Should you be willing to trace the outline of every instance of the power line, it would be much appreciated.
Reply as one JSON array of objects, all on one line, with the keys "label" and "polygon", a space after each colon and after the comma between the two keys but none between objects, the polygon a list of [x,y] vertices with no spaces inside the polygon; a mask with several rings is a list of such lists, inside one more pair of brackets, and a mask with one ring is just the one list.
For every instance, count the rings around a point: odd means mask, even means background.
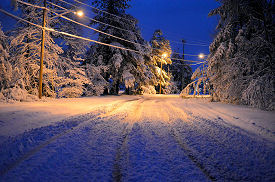
[{"label": "power line", "polygon": [[34,7],[35,8],[43,9],[50,10],[45,7],[38,6],[33,4],[29,3],[19,0],[16,1],[22,4],[26,4],[25,5]]},{"label": "power line", "polygon": [[[41,26],[29,21],[12,14],[11,14],[4,10],[0,8],[0,11],[5,14],[23,22],[27,23],[36,27],[50,31],[61,34],[72,37],[84,40],[95,43],[103,45],[120,49],[137,53],[143,55],[141,52],[127,48],[122,47],[113,45],[90,39],[75,35],[65,32],[58,31],[54,29],[45,27],[44,29],[42,26]],[[177,59],[177,60],[181,60],[187,62],[197,62],[199,61],[185,60],[181,59]],[[171,58],[169,59],[175,60],[175,58]],[[198,63],[202,63],[204,62],[200,62]]]},{"label": "power line", "polygon": [[100,11],[104,13],[108,14],[112,16],[126,20],[131,22],[134,23],[134,21],[127,19],[122,17],[108,12],[103,10],[101,10],[90,5],[84,3],[77,0],[73,0],[78,3],[92,8],[98,11]]},{"label": "power line", "polygon": [[[86,25],[79,22],[71,19],[55,12],[53,10],[47,9],[48,10],[60,17],[62,17],[62,18],[72,22],[76,24],[80,25],[86,28],[93,30],[102,34],[104,34],[108,36],[113,37],[120,40],[130,43],[143,46],[145,47],[147,47],[138,43],[127,40],[120,37],[116,36],[113,35],[99,30]],[[36,8],[45,9],[44,7],[38,6],[28,3],[26,3],[20,0],[17,1],[20,2],[20,3],[35,7]]]},{"label": "power line", "polygon": [[[111,36],[115,38],[116,38],[132,43],[137,44],[142,46],[146,46],[141,44],[140,44],[127,40],[123,39],[119,37],[114,36],[98,30],[90,27],[81,23],[78,22],[70,19],[59,14],[54,12],[53,10],[49,10],[52,12],[58,16],[59,16],[65,19],[73,22],[80,25],[85,26],[85,27],[93,30],[98,31],[101,33],[108,34],[106,35]],[[27,5],[32,6],[36,8],[45,9],[45,8],[31,4],[23,2],[19,0],[17,1]],[[175,60],[179,60],[189,62],[197,62],[199,61],[194,61],[181,59],[173,58],[169,58]],[[198,55],[185,54],[184,55],[192,56],[196,56]],[[64,32],[61,33],[64,34],[68,35],[68,33]],[[82,39],[87,40],[87,38],[83,38],[82,36]],[[157,50],[161,50],[159,49],[153,48],[153,49]],[[104,45],[107,43],[105,43],[100,42]],[[174,51],[174,54],[181,54],[179,53],[175,53]],[[95,40],[91,41],[94,42],[95,42]],[[22,18],[21,20],[23,20]],[[48,30],[50,30],[49,28]],[[51,30],[53,30],[52,28]],[[78,37],[80,37],[79,35]],[[138,52],[137,50],[136,52]],[[56,33],[56,30],[55,31]]]},{"label": "power line", "polygon": [[[193,43],[184,43],[184,46],[185,45],[198,46],[204,46],[208,47],[210,45],[205,44]],[[168,41],[179,44],[183,44],[182,42],[170,40]]]},{"label": "power line", "polygon": [[196,62],[197,64],[197,62],[201,63],[203,61],[198,61],[188,60],[175,58],[171,58],[172,60],[176,60],[188,62]]},{"label": "power line", "polygon": [[[120,16],[107,12],[103,10],[101,10],[85,3],[81,2],[77,0],[73,0],[76,2],[80,4],[84,5],[88,7],[90,7],[97,10],[113,16],[126,20],[133,22],[135,21],[130,20]],[[185,43],[186,45],[197,46],[210,46],[206,43],[199,42],[195,43]],[[77,7],[76,5],[70,3],[65,1],[66,0],[60,0],[60,1],[68,4],[72,6]],[[181,42],[175,41],[171,41],[170,39],[170,42],[173,42],[182,44]],[[110,19],[111,18],[105,17],[106,18]],[[122,23],[124,24],[123,21]]]},{"label": "power line", "polygon": [[[79,22],[71,19],[67,17],[57,13],[52,10],[49,10],[58,16],[63,18],[76,24],[78,24],[84,27],[98,32],[104,34],[115,38],[126,42],[134,44],[145,47],[146,49],[146,45],[138,44],[140,43],[133,42],[129,40],[116,36],[113,35],[99,30],[86,25]],[[185,54],[174,52],[172,52],[172,53],[180,55],[193,56],[197,57],[199,55]],[[152,49],[156,50],[160,50],[162,49],[153,48]],[[61,6],[59,7],[61,7],[67,10],[67,9]],[[54,4],[53,2],[52,4]]]},{"label": "power line", "polygon": [[[64,0],[58,0],[60,1],[71,6],[76,7],[74,8],[79,8],[79,7],[75,5]],[[96,15],[100,15],[100,14],[93,11],[91,12]],[[106,19],[112,20],[114,19],[107,17],[103,17]],[[119,22],[121,23],[125,25],[127,24],[124,22]],[[87,6],[89,6],[88,4]]]},{"label": "power line", "polygon": [[114,45],[101,42],[87,38],[86,38],[79,36],[64,32],[61,32],[51,28],[46,28],[48,27],[43,28],[42,26],[36,24],[24,19],[12,14],[11,14],[4,10],[0,8],[0,11],[5,14],[19,20],[29,24],[37,27],[43,29],[57,33],[69,36],[76,38],[77,38],[88,41],[103,45],[116,48],[128,51],[135,52],[142,55],[143,54],[138,51],[137,51],[130,49],[118,46],[116,46]]},{"label": "power line", "polygon": [[205,62],[200,62],[193,64],[189,64],[190,66],[203,64],[207,62],[208,61],[203,61]]},{"label": "power line", "polygon": [[[96,20],[85,15],[83,16],[87,18],[90,20],[101,24],[115,28],[121,30],[129,32],[129,33],[138,34],[138,33],[133,32],[129,30],[124,29],[119,27],[114,26],[100,21]],[[52,4],[52,5],[64,10],[67,10],[70,11],[64,7],[57,5],[51,2],[47,2],[51,4]],[[61,0],[60,0],[60,1],[64,2]]]},{"label": "power line", "polygon": [[82,26],[89,29],[93,30],[102,34],[104,34],[108,36],[113,37],[120,40],[130,43],[143,46],[146,47],[145,45],[142,45],[138,43],[134,42],[131,41],[117,36],[104,32],[94,28],[88,26],[77,21],[71,19],[67,17],[57,13],[53,11],[50,12],[52,12],[58,16],[63,18],[64,19],[65,19],[74,23]]}]

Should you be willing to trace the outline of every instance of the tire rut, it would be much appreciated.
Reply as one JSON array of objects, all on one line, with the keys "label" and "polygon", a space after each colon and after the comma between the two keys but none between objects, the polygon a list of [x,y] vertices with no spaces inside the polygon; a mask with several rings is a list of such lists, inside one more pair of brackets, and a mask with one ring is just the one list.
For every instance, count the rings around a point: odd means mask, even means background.
[{"label": "tire rut", "polygon": [[[227,181],[234,181],[251,180],[252,178],[246,174],[234,169],[243,168],[247,170],[255,170],[255,179],[260,180],[263,172],[269,173],[268,169],[258,173],[256,167],[248,167],[249,160],[261,164],[263,158],[267,157],[269,154],[262,148],[269,147],[269,143],[265,142],[261,139],[258,139],[254,136],[246,132],[239,128],[230,125],[219,119],[211,120],[189,114],[189,118],[187,122],[178,118],[175,122],[175,124],[171,129],[171,133],[179,144],[187,153],[189,158],[209,177],[209,179],[214,181],[220,179]],[[262,157],[255,155],[254,150],[258,150]],[[228,165],[225,161],[236,167],[228,166]],[[248,155],[252,159],[247,160]],[[219,154],[219,158],[217,158],[217,154]]]},{"label": "tire rut", "polygon": [[123,177],[121,161],[122,159],[122,153],[125,152],[126,152],[128,156],[128,151],[127,146],[129,135],[132,129],[133,128],[128,125],[126,125],[122,133],[122,137],[117,150],[115,160],[112,174],[113,176],[113,181],[119,182],[122,181],[122,177]]},{"label": "tire rut", "polygon": [[[188,146],[188,144],[182,140],[177,130],[171,124],[168,126],[170,127],[171,135],[179,146],[185,151],[185,153],[187,156],[195,165],[208,179],[212,181],[216,181],[217,180],[216,177],[213,176],[199,160],[198,158],[192,150],[190,146]],[[180,113],[180,111],[174,106],[170,104],[166,104],[165,106],[168,110],[168,113],[176,113],[180,120],[182,120],[183,117],[180,115],[184,115],[184,119],[187,120],[188,117],[190,120],[190,115],[188,115],[185,111],[184,114]],[[171,123],[175,122],[174,121],[177,117],[169,115],[170,124]]]},{"label": "tire rut", "polygon": [[[127,117],[126,116],[125,120],[127,123],[122,133],[122,136],[117,149],[115,160],[113,168],[112,177],[113,175],[113,181],[119,182],[122,181],[123,174],[122,169],[122,163],[121,165],[123,158],[122,160],[123,153],[126,153],[127,157],[127,161],[129,158],[129,154],[127,144],[128,144],[129,134],[131,133],[133,126],[133,122],[137,122],[135,121],[128,121],[134,118],[133,117],[129,115],[132,115],[131,111],[130,113]],[[141,100],[139,99],[138,99],[134,101],[140,100],[134,108],[136,108],[133,110],[137,112],[135,113],[140,116],[142,110],[141,105],[143,103],[147,100],[143,99]],[[138,118],[136,117],[135,117],[134,120]],[[128,161],[125,162],[128,163]]]},{"label": "tire rut", "polygon": [[[8,163],[5,163],[5,167],[1,169],[0,170],[0,176],[3,176],[26,160],[30,158],[42,149],[58,139],[68,134],[73,132],[77,129],[88,123],[93,120],[100,119],[101,119],[101,114],[98,114],[94,115],[91,113],[87,113],[79,116],[69,118],[71,119],[69,120],[76,120],[83,117],[88,117],[88,119],[86,119],[80,122],[75,126],[71,127],[56,134],[49,139],[45,140],[47,141],[42,141],[42,144],[39,144],[35,146],[24,154],[16,159]],[[120,102],[110,106],[111,108],[110,110],[104,111],[102,112],[106,112],[104,114],[112,113],[120,107],[121,107],[128,102],[131,102],[136,101],[141,99],[139,98],[135,99],[132,99]],[[93,109],[95,110],[99,110],[103,107],[98,107],[100,108]],[[63,123],[67,121],[69,119],[65,119]],[[46,127],[41,127],[44,128]]]},{"label": "tire rut", "polygon": [[183,142],[180,138],[178,134],[175,134],[178,132],[175,129],[171,128],[171,134],[180,147],[185,151],[185,153],[189,159],[193,162],[198,169],[203,172],[203,173],[208,179],[212,181],[216,181],[218,179],[212,175],[211,174],[199,160],[195,155],[196,154],[192,151],[191,147],[188,146],[187,143]]}]

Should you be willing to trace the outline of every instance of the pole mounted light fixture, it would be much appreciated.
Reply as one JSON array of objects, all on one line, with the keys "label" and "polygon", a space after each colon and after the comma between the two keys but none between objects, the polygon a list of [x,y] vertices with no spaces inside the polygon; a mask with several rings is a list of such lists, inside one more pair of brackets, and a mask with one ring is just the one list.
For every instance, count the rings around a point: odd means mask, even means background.
[{"label": "pole mounted light fixture", "polygon": [[166,58],[168,56],[167,53],[163,53],[162,56],[162,58]]},{"label": "pole mounted light fixture", "polygon": [[66,11],[60,14],[58,14],[55,16],[49,19],[53,19],[59,17],[63,17],[61,16],[65,15],[69,13],[72,13],[79,17],[83,17],[85,15],[83,11],[81,10],[76,11],[72,10],[67,10],[69,11]]},{"label": "pole mounted light fixture", "polygon": [[79,10],[73,13],[80,17],[83,17],[84,16],[84,12],[81,10]]},{"label": "pole mounted light fixture", "polygon": [[201,53],[198,55],[199,59],[204,59],[205,57],[206,56],[202,53]]}]

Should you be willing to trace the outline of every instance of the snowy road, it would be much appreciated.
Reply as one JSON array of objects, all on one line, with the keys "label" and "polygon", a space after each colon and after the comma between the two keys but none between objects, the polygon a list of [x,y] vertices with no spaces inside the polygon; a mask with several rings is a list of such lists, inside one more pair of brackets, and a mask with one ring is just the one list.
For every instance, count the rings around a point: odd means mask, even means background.
[{"label": "snowy road", "polygon": [[[35,128],[9,137],[1,135],[0,150],[0,181],[216,181],[275,181],[275,130],[274,123],[275,113],[262,111],[239,106],[234,106],[217,103],[210,103],[204,100],[190,99],[184,100],[174,96],[134,96],[132,97],[115,97],[105,100],[103,105],[98,100],[93,101],[94,106],[87,112],[71,116],[59,122],[51,123],[45,126]],[[11,110],[0,112],[0,128],[9,128],[4,116]]]}]

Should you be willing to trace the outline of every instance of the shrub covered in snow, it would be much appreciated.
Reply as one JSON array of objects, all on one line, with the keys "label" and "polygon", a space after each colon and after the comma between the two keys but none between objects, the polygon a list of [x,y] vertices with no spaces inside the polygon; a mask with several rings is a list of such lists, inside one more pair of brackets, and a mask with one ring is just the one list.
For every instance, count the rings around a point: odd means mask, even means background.
[{"label": "shrub covered in snow", "polygon": [[156,94],[155,86],[149,85],[148,86],[144,86],[140,87],[142,88],[142,94]]}]

